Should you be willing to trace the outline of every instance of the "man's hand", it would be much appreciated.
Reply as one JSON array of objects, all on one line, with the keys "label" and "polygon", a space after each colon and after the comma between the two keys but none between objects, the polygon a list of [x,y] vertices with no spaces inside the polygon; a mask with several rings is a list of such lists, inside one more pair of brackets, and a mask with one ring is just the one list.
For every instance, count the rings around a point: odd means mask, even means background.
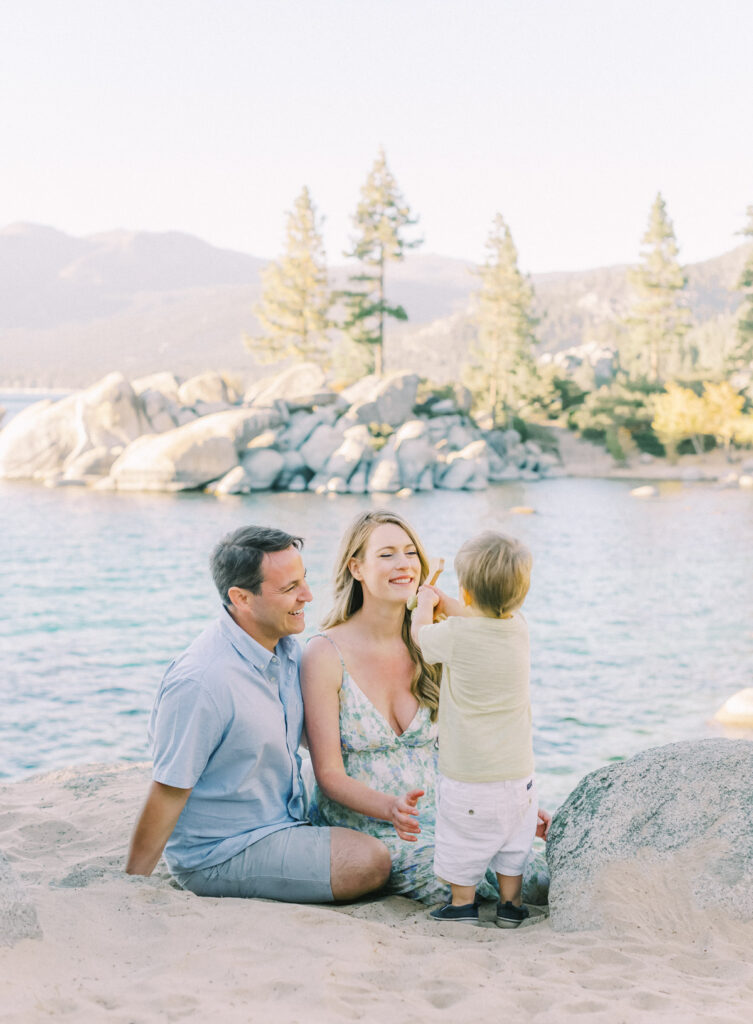
[{"label": "man's hand", "polygon": [[152,782],[147,798],[133,832],[125,871],[129,874],[150,876],[153,871],[174,828],[192,790],[168,786],[157,782]]},{"label": "man's hand", "polygon": [[395,798],[390,811],[390,820],[400,839],[410,842],[415,842],[421,830],[418,823],[415,819],[418,815],[417,804],[420,797],[424,795],[424,790],[412,790],[401,797]]},{"label": "man's hand", "polygon": [[546,841],[552,818],[551,814],[547,811],[539,807],[537,814],[538,819],[536,831],[536,836]]}]

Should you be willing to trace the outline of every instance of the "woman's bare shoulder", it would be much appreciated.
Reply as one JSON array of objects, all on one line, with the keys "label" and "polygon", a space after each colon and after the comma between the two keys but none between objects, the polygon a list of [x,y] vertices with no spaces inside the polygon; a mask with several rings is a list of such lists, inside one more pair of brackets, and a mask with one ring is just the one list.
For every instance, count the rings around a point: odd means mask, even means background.
[{"label": "woman's bare shoulder", "polygon": [[304,648],[301,668],[303,676],[337,680],[338,686],[342,676],[343,666],[341,655],[329,631],[325,634],[321,633],[315,635],[308,640]]}]

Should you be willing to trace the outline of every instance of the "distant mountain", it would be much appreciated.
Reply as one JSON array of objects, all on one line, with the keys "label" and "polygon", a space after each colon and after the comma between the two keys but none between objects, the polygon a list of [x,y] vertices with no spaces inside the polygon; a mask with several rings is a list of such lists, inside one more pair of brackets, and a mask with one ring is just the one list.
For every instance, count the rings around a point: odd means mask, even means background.
[{"label": "distant mountain", "polygon": [[[7,386],[80,386],[115,368],[132,377],[168,367],[183,376],[213,367],[245,374],[259,372],[242,342],[245,333],[255,333],[258,327],[252,309],[259,296],[260,273],[267,260],[242,253],[219,249],[193,236],[177,232],[159,233],[117,231],[77,238],[48,227],[20,223],[0,230],[0,384]],[[389,298],[407,309],[410,321],[391,329],[387,344],[387,367],[413,366],[438,379],[453,379],[472,335],[464,314],[476,283],[469,263],[431,254],[414,254],[389,269]],[[545,352],[576,345],[622,315],[626,306],[625,266],[590,271],[533,275],[541,319],[540,334]],[[689,268],[689,299],[696,316],[705,320],[732,312],[740,298],[731,288],[742,265],[746,249],[745,245],[724,255]],[[348,268],[332,268],[333,286],[345,284]]]}]

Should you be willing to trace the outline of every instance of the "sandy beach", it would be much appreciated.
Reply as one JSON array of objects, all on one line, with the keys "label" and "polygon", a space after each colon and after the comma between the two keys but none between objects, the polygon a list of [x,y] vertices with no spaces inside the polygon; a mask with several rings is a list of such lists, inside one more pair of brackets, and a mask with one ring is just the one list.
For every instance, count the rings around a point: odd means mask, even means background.
[{"label": "sandy beach", "polygon": [[395,897],[340,907],[286,905],[260,901],[201,899],[175,888],[162,865],[151,879],[127,877],[121,872],[129,834],[149,778],[147,765],[114,765],[63,770],[0,788],[0,846],[36,907],[43,937],[0,948],[0,1020],[9,1024],[31,1024],[52,1019],[130,1024],[216,1019],[226,1022],[317,1022],[388,1019],[394,1022],[507,1020],[621,1022],[749,1022],[753,1008],[753,926],[695,910],[675,871],[647,874],[638,861],[601,883],[608,926],[600,932],[573,934],[554,933],[548,920],[518,931],[433,924],[421,905]]}]

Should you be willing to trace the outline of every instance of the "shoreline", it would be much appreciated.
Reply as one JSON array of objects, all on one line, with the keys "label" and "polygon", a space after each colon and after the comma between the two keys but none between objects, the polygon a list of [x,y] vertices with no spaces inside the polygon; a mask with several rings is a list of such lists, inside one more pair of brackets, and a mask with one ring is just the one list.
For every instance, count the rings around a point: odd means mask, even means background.
[{"label": "shoreline", "polygon": [[749,956],[753,925],[695,909],[679,885],[666,876],[628,872],[603,890],[608,925],[599,932],[555,933],[549,921],[510,932],[491,927],[461,928],[429,922],[426,908],[402,897],[377,898],[343,906],[281,904],[257,900],[198,898],[175,887],[161,863],[151,878],[128,877],[122,869],[129,833],[146,790],[149,769],[143,764],[82,766],[0,786],[0,846],[37,911],[41,936],[0,947],[0,991],[6,1024],[36,1024],[58,1015],[77,1020],[119,1019],[146,1024],[214,1016],[231,1024],[252,1020],[320,1024],[390,1017],[395,1023],[450,1019],[457,1024],[497,1018],[501,1002],[513,1016],[551,1024],[574,1018],[595,1024],[720,1021],[740,1024],[749,1021],[753,971]]}]

